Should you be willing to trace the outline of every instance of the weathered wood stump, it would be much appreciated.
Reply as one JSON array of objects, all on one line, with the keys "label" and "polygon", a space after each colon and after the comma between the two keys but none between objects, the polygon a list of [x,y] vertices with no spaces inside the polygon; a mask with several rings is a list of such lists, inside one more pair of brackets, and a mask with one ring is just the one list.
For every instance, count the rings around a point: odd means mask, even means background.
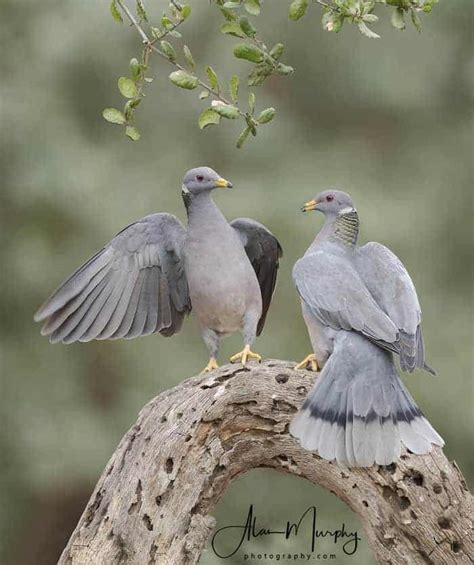
[{"label": "weathered wood stump", "polygon": [[471,563],[474,553],[472,535],[473,499],[456,464],[450,463],[439,448],[424,456],[417,456],[405,451],[398,463],[385,467],[375,466],[369,469],[345,470],[302,449],[288,433],[289,422],[313,384],[315,374],[294,369],[293,363],[271,360],[258,365],[226,366],[206,375],[191,378],[157,396],[142,409],[136,423],[122,439],[101,477],[82,516],[58,563],[75,565],[152,564],[198,564],[202,550],[215,525],[211,513],[232,480],[255,467],[265,467],[299,476],[330,490],[358,514],[375,557],[381,564],[434,564]]}]

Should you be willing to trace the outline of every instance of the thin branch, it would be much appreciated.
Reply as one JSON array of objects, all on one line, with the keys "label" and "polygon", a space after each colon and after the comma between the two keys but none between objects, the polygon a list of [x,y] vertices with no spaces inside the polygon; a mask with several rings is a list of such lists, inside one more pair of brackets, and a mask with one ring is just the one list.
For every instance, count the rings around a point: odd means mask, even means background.
[{"label": "thin branch", "polygon": [[149,38],[140,25],[136,19],[133,14],[128,8],[121,0],[117,0],[117,3],[124,12],[130,21],[132,25],[136,27],[137,30],[141,36],[144,43],[149,44],[150,42]]},{"label": "thin branch", "polygon": [[156,42],[160,41],[174,31],[187,20],[181,19],[165,30],[162,34],[157,37],[154,38],[151,42],[151,44],[155,44]]},{"label": "thin branch", "polygon": [[[117,6],[118,4],[132,24],[137,30],[141,37],[146,48],[158,54],[163,59],[178,69],[187,72],[187,71],[183,66],[176,62],[169,59],[165,53],[160,50],[148,36],[140,24],[122,0],[117,0]],[[215,91],[207,84],[197,77],[196,77],[200,86],[208,92],[212,96],[227,105],[238,106]],[[241,117],[247,120],[248,116],[241,110],[237,108]]]}]

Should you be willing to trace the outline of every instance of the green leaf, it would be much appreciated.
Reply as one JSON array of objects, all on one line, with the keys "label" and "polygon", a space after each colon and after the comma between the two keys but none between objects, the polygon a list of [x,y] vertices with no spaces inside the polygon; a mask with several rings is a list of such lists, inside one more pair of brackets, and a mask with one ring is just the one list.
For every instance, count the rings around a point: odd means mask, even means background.
[{"label": "green leaf", "polygon": [[119,23],[123,23],[123,19],[121,13],[118,8],[116,4],[116,0],[112,0],[110,4],[110,12],[114,20]]},{"label": "green leaf", "polygon": [[126,98],[134,98],[138,96],[138,90],[136,85],[134,81],[127,77],[120,77],[118,80],[118,87],[121,94]]},{"label": "green leaf", "polygon": [[250,117],[246,117],[247,124],[250,129],[252,136],[256,137],[257,133],[257,129],[256,127],[258,124]]},{"label": "green leaf", "polygon": [[202,100],[208,98],[210,95],[209,91],[205,90],[203,90],[199,95],[199,99]]},{"label": "green leaf", "polygon": [[228,1],[223,4],[223,8],[230,10],[234,9],[239,8],[241,4],[240,1]]},{"label": "green leaf", "polygon": [[136,7],[137,13],[140,19],[144,20],[144,21],[148,22],[147,14],[146,13],[142,0],[136,0]]},{"label": "green leaf", "polygon": [[194,76],[182,70],[177,71],[173,72],[169,75],[169,79],[170,79],[172,83],[181,88],[191,90],[197,87],[199,83],[198,79]]},{"label": "green leaf", "polygon": [[218,93],[220,93],[220,87],[217,75],[213,68],[209,66],[206,67],[206,71],[208,78],[209,84],[213,90],[217,92]]},{"label": "green leaf", "polygon": [[369,23],[374,23],[378,21],[379,20],[378,16],[377,16],[374,14],[368,13],[370,14],[365,14],[362,18],[363,21]]},{"label": "green leaf", "polygon": [[284,50],[284,46],[282,43],[278,43],[273,46],[273,47],[269,53],[272,58],[276,60],[279,60],[283,54]]},{"label": "green leaf", "polygon": [[329,10],[323,14],[322,21],[322,25],[323,29],[329,32],[333,32],[338,33],[341,29],[344,21],[344,17],[342,14]]},{"label": "green leaf", "polygon": [[414,26],[418,32],[421,32],[422,27],[421,20],[415,11],[415,10],[412,9],[411,12],[411,19]]},{"label": "green leaf", "polygon": [[257,30],[246,17],[240,17],[239,22],[240,26],[245,35],[249,37],[253,37],[257,34]]},{"label": "green leaf", "polygon": [[134,79],[138,79],[140,77],[142,70],[141,66],[139,62],[135,57],[130,60],[129,67],[132,75]]},{"label": "green leaf", "polygon": [[260,124],[264,124],[270,122],[274,117],[276,112],[274,108],[272,107],[271,107],[264,110],[260,113],[256,119],[256,121]]},{"label": "green leaf", "polygon": [[289,18],[294,21],[297,21],[305,15],[308,5],[308,0],[293,0],[290,6],[289,11]]},{"label": "green leaf", "polygon": [[252,15],[257,16],[260,14],[260,0],[244,0],[244,6],[248,13]]},{"label": "green leaf", "polygon": [[236,144],[237,148],[239,148],[240,149],[243,145],[248,137],[251,130],[251,129],[248,125],[240,134]]},{"label": "green leaf", "polygon": [[277,66],[276,71],[278,74],[283,75],[285,76],[293,73],[294,72],[294,68],[292,66],[281,64],[283,63],[279,63]]},{"label": "green leaf", "polygon": [[262,64],[256,65],[248,77],[248,86],[259,86],[272,74],[274,67],[265,63],[264,63]]},{"label": "green leaf", "polygon": [[432,11],[433,7],[433,5],[437,3],[439,1],[437,0],[425,0],[425,2],[422,9],[423,9],[423,12],[428,13],[429,13]]},{"label": "green leaf", "polygon": [[187,4],[183,5],[180,12],[180,16],[181,20],[185,20],[188,19],[191,13],[191,6]]},{"label": "green leaf", "polygon": [[359,31],[364,35],[369,38],[375,39],[380,37],[377,33],[373,32],[365,23],[361,21],[358,24]]},{"label": "green leaf", "polygon": [[219,8],[221,12],[225,19],[229,22],[231,22],[237,19],[237,15],[231,10],[223,8],[225,7],[219,6]]},{"label": "green leaf", "polygon": [[127,126],[125,132],[128,137],[132,140],[134,141],[138,141],[139,140],[141,136],[138,129],[134,126]]},{"label": "green leaf", "polygon": [[210,125],[215,125],[219,124],[220,120],[220,116],[214,109],[210,108],[205,108],[201,113],[198,120],[198,124],[201,130]]},{"label": "green leaf", "polygon": [[229,119],[236,119],[240,116],[238,108],[232,105],[226,104],[217,99],[212,102],[212,109],[220,116]]},{"label": "green leaf", "polygon": [[227,34],[232,35],[236,37],[245,38],[246,36],[241,27],[237,22],[226,22],[228,23],[224,23],[221,27],[220,30],[223,34]]},{"label": "green leaf", "polygon": [[163,31],[159,28],[158,28],[151,26],[150,25],[151,32],[154,39],[158,39],[163,35]]},{"label": "green leaf", "polygon": [[246,43],[242,43],[234,47],[233,53],[236,58],[244,59],[254,63],[259,63],[263,60],[264,54],[259,48],[251,44]]},{"label": "green leaf", "polygon": [[167,29],[172,27],[174,25],[173,23],[166,14],[163,14],[162,18],[161,19],[161,25],[165,28]]},{"label": "green leaf", "polygon": [[126,123],[126,119],[124,114],[119,110],[115,108],[105,108],[102,114],[104,119],[110,123],[122,125]]},{"label": "green leaf", "polygon": [[406,25],[404,19],[404,12],[402,9],[398,8],[394,10],[393,11],[391,17],[391,23],[393,27],[399,30],[401,30],[405,29]]},{"label": "green leaf", "polygon": [[124,107],[124,113],[125,117],[128,121],[132,115],[135,109],[140,103],[142,99],[143,98],[136,98],[134,99],[128,100]]},{"label": "green leaf", "polygon": [[184,55],[189,67],[193,70],[195,69],[195,62],[192,54],[191,51],[187,45],[184,45],[183,48]]},{"label": "green leaf", "polygon": [[164,40],[163,39],[160,43],[161,49],[165,55],[170,61],[175,62],[177,57],[176,52],[173,46],[168,41]]},{"label": "green leaf", "polygon": [[250,94],[249,92],[248,106],[249,104],[250,113],[253,114],[255,110],[255,107],[256,99],[255,95],[252,91]]},{"label": "green leaf", "polygon": [[229,90],[231,98],[234,103],[237,103],[238,99],[239,83],[239,78],[237,75],[233,75],[230,80],[229,86]]}]

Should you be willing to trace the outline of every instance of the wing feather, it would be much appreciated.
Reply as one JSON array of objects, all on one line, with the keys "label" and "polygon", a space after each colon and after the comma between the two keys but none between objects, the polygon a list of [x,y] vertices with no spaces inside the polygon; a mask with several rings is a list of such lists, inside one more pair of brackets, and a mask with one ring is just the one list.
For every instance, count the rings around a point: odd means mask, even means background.
[{"label": "wing feather", "polygon": [[51,343],[63,342],[64,343],[71,343],[78,340],[90,326],[109,294],[111,287],[111,277],[109,273],[88,297],[77,311],[64,322],[55,332],[51,334],[50,339]]},{"label": "wing feather", "polygon": [[111,339],[128,338],[137,336],[130,336],[131,328],[136,314],[142,286],[145,274],[145,270],[143,269],[138,271],[137,275],[126,311],[119,327]]},{"label": "wing feather", "polygon": [[152,214],[128,226],[116,235],[113,240],[78,269],[58,288],[36,313],[35,320],[43,322],[42,334],[49,336],[52,343],[60,342],[67,343],[97,339],[131,338],[158,332],[169,336],[179,331],[185,316],[191,311],[191,303],[181,253],[186,231],[177,218],[169,214]]},{"label": "wing feather", "polygon": [[260,335],[263,329],[276,284],[279,261],[283,254],[281,246],[276,237],[264,226],[255,220],[247,218],[239,218],[232,221],[230,224],[237,232],[242,241],[247,255],[257,276],[261,292],[262,300],[262,313],[257,328],[257,335]]},{"label": "wing feather", "polygon": [[42,328],[41,333],[43,335],[51,335],[56,330],[75,312],[81,307],[84,302],[97,287],[108,273],[108,268],[104,267],[94,275],[87,286],[74,298],[61,307],[47,318]]},{"label": "wing feather", "polygon": [[416,368],[425,368],[425,360],[423,338],[421,328],[421,310],[415,287],[405,267],[398,257],[386,247],[376,242],[371,242],[358,249],[355,255],[355,266],[359,275],[379,306],[390,318],[397,327],[399,338],[394,345],[394,349],[400,356],[400,363],[403,370],[411,372]]},{"label": "wing feather", "polygon": [[381,340],[391,343],[397,340],[397,329],[391,320],[381,309],[375,301],[351,263],[342,257],[319,251],[306,255],[296,263],[292,273],[296,287],[301,297],[318,320],[323,324],[337,330],[354,330],[370,338]]}]

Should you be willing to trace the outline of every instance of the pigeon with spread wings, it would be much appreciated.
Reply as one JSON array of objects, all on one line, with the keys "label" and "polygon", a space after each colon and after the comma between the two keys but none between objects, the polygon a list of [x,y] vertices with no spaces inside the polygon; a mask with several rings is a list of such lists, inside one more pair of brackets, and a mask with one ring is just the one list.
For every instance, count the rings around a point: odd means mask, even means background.
[{"label": "pigeon with spread wings", "polygon": [[34,320],[43,323],[42,334],[48,336],[52,343],[124,338],[128,339],[155,333],[170,336],[179,331],[186,316],[194,310],[211,357],[205,371],[216,368],[220,338],[241,330],[244,337],[244,349],[230,359],[244,364],[250,359],[262,359],[250,349],[256,337],[261,333],[274,291],[278,266],[282,251],[279,242],[271,232],[255,220],[243,218],[228,222],[212,199],[211,192],[217,188],[232,188],[231,184],[207,166],[189,170],[183,179],[182,194],[188,217],[187,229],[175,216],[165,213],[151,214],[129,225],[67,279],[38,310]]}]

